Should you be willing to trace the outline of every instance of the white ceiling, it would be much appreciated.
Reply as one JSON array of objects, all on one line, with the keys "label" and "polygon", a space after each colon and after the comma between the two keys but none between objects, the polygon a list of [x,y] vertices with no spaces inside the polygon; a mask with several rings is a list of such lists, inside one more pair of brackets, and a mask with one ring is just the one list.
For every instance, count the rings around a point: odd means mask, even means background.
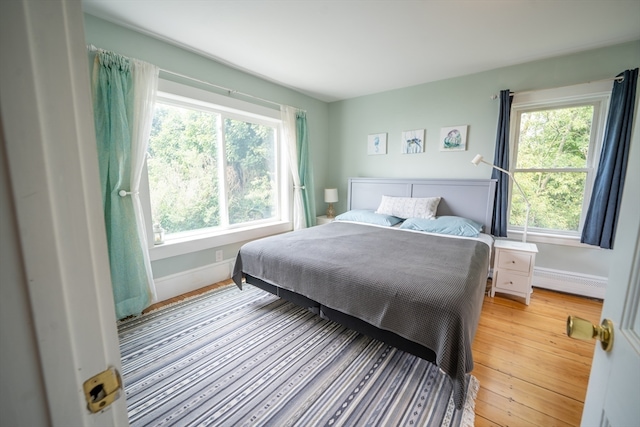
[{"label": "white ceiling", "polygon": [[284,0],[81,0],[85,12],[193,51],[228,65],[328,102],[474,73],[496,68],[640,39],[640,0],[479,0],[365,1],[343,0]]}]

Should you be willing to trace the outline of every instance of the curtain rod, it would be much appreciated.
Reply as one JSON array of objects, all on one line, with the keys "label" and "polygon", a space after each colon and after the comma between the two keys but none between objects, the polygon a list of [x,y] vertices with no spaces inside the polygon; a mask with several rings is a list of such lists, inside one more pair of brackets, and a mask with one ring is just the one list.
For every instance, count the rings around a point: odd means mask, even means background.
[{"label": "curtain rod", "polygon": [[[216,88],[216,89],[221,90],[227,92],[227,96],[231,97],[233,94],[254,99],[262,102],[277,106],[281,108],[286,105],[272,101],[242,92],[219,85],[206,81],[194,78],[186,75],[161,68],[158,68],[161,72],[172,75]],[[93,45],[94,44],[88,44],[87,49],[91,52],[106,51]],[[306,113],[307,111],[303,109],[293,106],[290,107],[297,109],[298,111]]]},{"label": "curtain rod", "polygon": [[[598,83],[600,82],[613,81],[617,81],[621,82],[624,80],[624,76],[615,76],[617,77],[602,79],[600,80],[590,81],[582,84]],[[530,91],[514,92],[510,92],[510,96],[512,96],[516,94],[526,94],[538,91],[539,90],[528,90]],[[494,100],[499,98],[498,94],[494,94],[490,96],[490,99]],[[538,89],[541,90],[556,89],[560,87],[554,87],[552,88]]]}]

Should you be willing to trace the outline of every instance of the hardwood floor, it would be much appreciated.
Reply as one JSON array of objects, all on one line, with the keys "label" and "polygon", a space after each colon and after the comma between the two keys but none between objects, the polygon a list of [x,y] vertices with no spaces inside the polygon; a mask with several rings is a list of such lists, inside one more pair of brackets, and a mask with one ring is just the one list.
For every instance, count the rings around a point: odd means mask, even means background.
[{"label": "hardwood floor", "polygon": [[[599,322],[603,301],[535,288],[528,307],[518,298],[497,293],[495,298],[485,297],[479,325],[473,344],[475,366],[472,374],[481,382],[475,408],[475,423],[476,427],[491,426],[578,426],[580,422],[592,359],[596,342],[586,342],[568,338],[566,334],[566,317],[572,315]],[[182,299],[233,282],[229,281],[221,282],[149,307],[145,312]]]},{"label": "hardwood floor", "polygon": [[535,288],[529,307],[522,303],[523,299],[497,294],[495,298],[485,297],[479,326],[473,343],[474,369],[472,373],[480,382],[480,389],[476,401],[476,426],[579,426],[596,342],[586,342],[568,338],[566,334],[566,319],[568,315],[582,317],[593,322],[599,322],[603,301]]},{"label": "hardwood floor", "polygon": [[184,294],[174,297],[170,299],[159,302],[150,306],[143,310],[143,314],[144,314],[162,307],[168,305],[178,302],[186,298],[200,294],[216,288],[224,286],[234,282],[230,279],[224,281],[212,284]]}]

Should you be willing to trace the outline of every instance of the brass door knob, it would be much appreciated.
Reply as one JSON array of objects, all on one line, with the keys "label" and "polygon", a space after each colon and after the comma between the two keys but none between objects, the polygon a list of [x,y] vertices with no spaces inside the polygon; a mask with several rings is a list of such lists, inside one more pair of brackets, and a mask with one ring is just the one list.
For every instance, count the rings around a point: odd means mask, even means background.
[{"label": "brass door knob", "polygon": [[604,319],[600,326],[592,324],[590,321],[574,316],[568,316],[566,325],[567,335],[572,338],[583,340],[590,340],[595,338],[601,342],[602,348],[606,351],[610,351],[613,344],[613,334],[614,336],[613,323],[608,319]]}]

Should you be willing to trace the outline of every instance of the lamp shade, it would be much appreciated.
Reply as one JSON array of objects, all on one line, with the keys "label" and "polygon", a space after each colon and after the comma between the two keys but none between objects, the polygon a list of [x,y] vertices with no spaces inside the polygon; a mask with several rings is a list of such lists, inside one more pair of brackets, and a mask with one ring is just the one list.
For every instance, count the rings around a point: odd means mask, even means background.
[{"label": "lamp shade", "polygon": [[477,154],[472,160],[471,162],[477,166],[479,163],[483,161],[483,156],[479,154]]},{"label": "lamp shade", "polygon": [[338,202],[338,192],[337,188],[330,188],[324,190],[324,201],[327,203],[333,203]]}]

